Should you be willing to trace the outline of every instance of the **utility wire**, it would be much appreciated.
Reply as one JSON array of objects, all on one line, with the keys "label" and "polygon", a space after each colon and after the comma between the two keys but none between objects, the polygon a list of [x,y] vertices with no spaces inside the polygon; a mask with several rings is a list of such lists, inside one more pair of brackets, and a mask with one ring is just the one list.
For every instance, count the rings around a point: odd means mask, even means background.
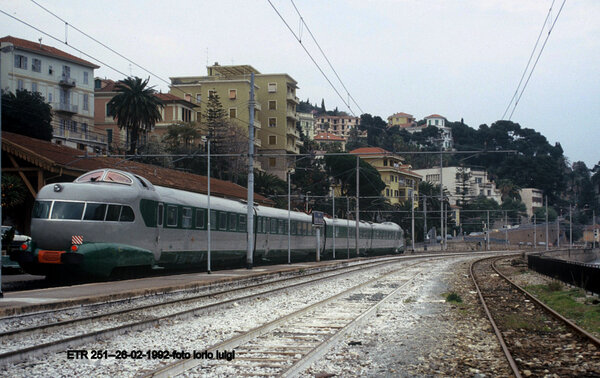
[{"label": "utility wire", "polygon": [[291,2],[298,15],[300,19],[301,25],[304,25],[323,56],[329,65],[329,66],[343,87],[347,94],[349,98],[351,98],[356,106],[358,107],[360,111],[364,114],[364,112],[353,97],[351,95],[341,79],[319,44],[308,26],[304,20],[304,19],[300,13],[293,0]]},{"label": "utility wire", "polygon": [[548,40],[551,33],[557,21],[566,2],[566,0],[564,0],[550,28],[539,53],[534,64],[524,85],[515,103],[512,111],[509,117],[509,121],[511,119],[521,98],[534,71]]},{"label": "utility wire", "polygon": [[97,62],[117,72],[126,77],[129,76],[124,73],[108,64],[81,50],[54,36],[26,22],[16,17],[11,15],[4,11],[0,9],[0,13],[1,13],[29,27],[55,40],[60,43],[64,44],[70,47],[76,51]]},{"label": "utility wire", "polygon": [[272,0],[267,0],[277,14],[281,19],[292,34],[300,44],[306,53],[310,58],[338,96],[350,111],[352,115],[357,116],[354,112],[351,107],[339,92],[337,88],[333,84],[313,57],[307,49],[302,42],[300,37],[295,33],[287,22],[275,6],[271,1]]},{"label": "utility wire", "polygon": [[[128,58],[107,45],[88,34],[62,18],[46,8],[34,0],[30,0],[35,4],[44,10],[64,23],[92,40],[97,43],[134,65],[151,75],[168,84],[171,85],[171,83],[163,78],[138,64],[134,61]],[[125,77],[130,76],[128,75],[124,75]]]},{"label": "utility wire", "polygon": [[538,44],[543,33],[544,29],[547,24],[549,19],[551,16],[551,11],[554,5],[555,0],[552,0],[552,3],[548,11],[547,15],[541,28],[535,44],[531,52],[529,59],[525,68],[523,72],[517,87],[508,105],[500,119],[504,119],[510,107],[517,96],[518,93],[524,78],[527,72],[538,45]]}]

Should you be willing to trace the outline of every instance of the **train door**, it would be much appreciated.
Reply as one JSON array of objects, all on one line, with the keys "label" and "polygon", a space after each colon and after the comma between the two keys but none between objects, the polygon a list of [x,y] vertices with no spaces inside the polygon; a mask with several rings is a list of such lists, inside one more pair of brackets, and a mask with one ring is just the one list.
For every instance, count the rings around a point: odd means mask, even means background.
[{"label": "train door", "polygon": [[161,251],[161,234],[163,226],[164,211],[164,207],[163,203],[159,203],[157,207],[157,221],[155,231],[155,236],[154,241],[155,247],[155,251]]}]

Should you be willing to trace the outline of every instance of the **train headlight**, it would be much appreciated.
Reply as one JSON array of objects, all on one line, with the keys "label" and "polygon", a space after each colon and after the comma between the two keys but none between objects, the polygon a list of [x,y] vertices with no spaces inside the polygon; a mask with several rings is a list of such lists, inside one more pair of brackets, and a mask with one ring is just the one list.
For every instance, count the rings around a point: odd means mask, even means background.
[{"label": "train headlight", "polygon": [[78,250],[78,246],[76,245],[72,245],[70,249],[72,252],[76,252]]},{"label": "train headlight", "polygon": [[24,251],[27,250],[28,246],[26,243],[22,243],[24,244],[21,244],[20,249]]},{"label": "train headlight", "polygon": [[61,184],[55,184],[54,187],[53,186],[55,192],[61,192],[63,188]]}]

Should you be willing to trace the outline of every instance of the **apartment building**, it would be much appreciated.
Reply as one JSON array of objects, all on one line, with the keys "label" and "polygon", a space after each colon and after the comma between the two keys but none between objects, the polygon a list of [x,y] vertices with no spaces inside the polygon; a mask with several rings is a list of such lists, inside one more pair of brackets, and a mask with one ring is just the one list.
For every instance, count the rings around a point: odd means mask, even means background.
[{"label": "apartment building", "polygon": [[520,189],[519,193],[521,197],[521,201],[525,204],[528,218],[533,217],[535,210],[544,206],[544,195],[542,190],[534,188],[524,188]]},{"label": "apartment building", "polygon": [[99,66],[58,49],[38,42],[34,42],[10,36],[0,38],[0,50],[1,74],[0,81],[2,90],[14,93],[18,90],[26,90],[40,93],[52,107],[52,114],[53,142],[82,150],[92,151],[106,151],[107,145],[106,136],[95,129],[94,124],[94,72]]},{"label": "apartment building", "polygon": [[[415,171],[412,170],[410,166],[403,164],[403,157],[378,147],[366,147],[356,149],[349,152],[350,154],[357,155],[375,168],[380,174],[382,179],[386,185],[381,194],[392,204],[400,204],[411,200],[413,193],[418,199],[419,191],[419,184],[422,180],[422,176]],[[419,205],[416,199],[415,207]]]},{"label": "apartment building", "polygon": [[217,93],[232,123],[236,124],[248,131],[249,120],[249,112],[250,74],[254,73],[254,100],[255,152],[271,155],[257,158],[254,163],[266,171],[284,179],[290,163],[286,157],[275,155],[297,154],[302,143],[296,125],[299,119],[296,112],[296,105],[300,102],[296,96],[297,82],[287,74],[263,74],[249,65],[222,66],[217,63],[207,68],[207,76],[179,77],[172,77],[170,93],[194,103],[196,113],[200,116],[211,93]]},{"label": "apartment building", "polygon": [[340,136],[338,136],[332,133],[326,132],[319,132],[314,136],[314,141],[318,143],[323,148],[329,145],[339,144],[341,151],[345,151],[346,145],[346,139]]},{"label": "apartment building", "polygon": [[440,178],[440,168],[418,169],[413,171],[422,176],[424,180],[434,185],[440,185],[441,180],[444,190],[449,194],[449,201],[451,205],[457,205],[464,201],[468,201],[478,196],[483,196],[487,198],[495,200],[499,205],[501,202],[501,195],[494,182],[490,180],[485,170],[476,169],[465,167],[443,167]]},{"label": "apartment building", "polygon": [[300,128],[306,137],[311,140],[315,137],[316,133],[315,126],[315,117],[313,113],[305,113],[297,112],[297,114],[299,121]]},{"label": "apartment building", "polygon": [[[109,110],[108,103],[114,96],[118,94],[116,87],[117,82],[109,79],[104,79],[96,78],[94,86],[95,87],[94,106],[95,111],[94,116],[94,122],[97,130],[106,135],[107,142],[110,149],[115,150],[121,148],[127,150],[129,147],[128,143],[129,139],[126,130],[120,129],[115,119],[109,115]],[[154,128],[149,131],[147,135],[140,135],[140,143],[144,143],[148,139],[156,139],[160,140],[166,132],[168,127],[174,124],[196,121],[197,114],[195,110],[195,104],[174,95],[165,93],[156,93],[155,95],[163,101],[164,107],[160,110],[161,114],[162,120],[156,123]]]},{"label": "apartment building", "polygon": [[341,137],[348,139],[352,129],[357,127],[360,123],[360,118],[356,117],[348,116],[345,115],[337,116],[322,114],[316,116],[316,123],[315,127],[317,132],[328,132]]}]

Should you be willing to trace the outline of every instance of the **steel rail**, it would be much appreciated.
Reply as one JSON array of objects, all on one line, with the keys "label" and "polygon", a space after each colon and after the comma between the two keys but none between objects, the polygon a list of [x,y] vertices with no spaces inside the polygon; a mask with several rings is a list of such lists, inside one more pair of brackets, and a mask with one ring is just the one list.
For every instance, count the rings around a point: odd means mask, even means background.
[{"label": "steel rail", "polygon": [[[22,318],[57,313],[63,311],[89,309],[102,306],[111,305],[116,305],[134,300],[144,300],[157,295],[171,295],[184,294],[187,292],[192,292],[198,289],[211,286],[210,284],[206,286],[198,285],[178,290],[170,291],[159,291],[143,295],[121,299],[59,308],[35,312],[13,315],[0,318],[0,322]],[[272,276],[277,276],[281,272],[275,272],[265,277],[265,280],[259,283],[246,286],[203,294],[194,297],[184,298],[192,300],[194,298],[200,299],[206,296],[218,295],[230,292],[234,290],[242,290],[248,288],[252,288],[273,283],[277,283],[292,279],[298,279],[326,273],[344,269],[358,268],[400,258],[397,257],[373,260],[350,265],[345,265],[335,266],[330,269],[325,269],[305,274],[301,276],[289,277],[278,280],[266,281]],[[39,329],[35,328],[27,329],[23,328],[18,330],[6,332],[0,332],[0,337],[9,336],[20,331],[34,331]],[[247,281],[252,281],[253,277],[248,277],[235,282],[244,284]],[[66,322],[47,324],[52,327],[52,324],[61,325],[69,324]],[[298,271],[291,271],[284,273],[294,274]],[[219,286],[220,282],[216,282],[214,286]],[[167,304],[171,302],[162,302],[162,304]],[[118,312],[114,312],[110,315],[118,314]],[[180,301],[175,299],[173,302]],[[231,282],[225,282],[226,285]],[[136,309],[141,309],[141,306]]]},{"label": "steel rail", "polygon": [[[289,314],[252,329],[246,332],[205,349],[209,351],[226,350],[233,349],[243,343],[265,334],[288,321],[292,319],[305,314],[315,309],[328,304],[350,293],[396,273],[404,269],[423,263],[425,261],[420,261],[411,265],[397,269],[352,287],[342,292],[293,312]],[[172,377],[192,369],[201,364],[203,360],[199,359],[189,359],[178,361],[159,368],[144,375],[145,378],[152,377]]]},{"label": "steel rail", "polygon": [[[183,293],[202,288],[217,286],[231,282],[217,282],[219,281],[205,285],[200,283],[192,284],[188,287],[169,291],[170,287],[164,287],[152,290],[141,295],[119,299],[109,299],[104,301],[85,303],[74,305],[68,305],[70,302],[63,302],[68,306],[43,310],[0,316],[0,322],[13,319],[56,313],[61,311],[85,309],[110,304],[117,304],[127,302],[134,300],[142,300],[155,295],[169,295]],[[333,271],[340,269],[365,265],[372,264],[376,261],[383,261],[400,258],[406,258],[407,254],[400,256],[384,256],[364,259],[364,258],[355,261],[345,260],[335,260],[341,263],[337,265],[321,267],[316,266],[305,270],[316,271],[303,275],[306,276]],[[274,276],[282,276],[297,273],[297,269],[285,272],[274,272],[258,277],[241,277],[234,282],[239,283],[245,283],[255,281],[258,279],[268,279]],[[83,284],[122,282],[117,280],[117,281],[86,282]],[[134,280],[161,276],[149,276],[130,279]],[[29,292],[29,290],[11,292],[16,293]],[[31,291],[48,289],[49,288],[32,289]],[[60,287],[49,287],[55,289]],[[184,272],[180,274],[190,274]],[[17,302],[19,298],[14,298]]]},{"label": "steel rail", "polygon": [[367,310],[362,313],[348,324],[332,335],[305,355],[304,357],[296,362],[280,375],[283,377],[291,377],[299,375],[304,370],[309,367],[312,363],[322,356],[342,337],[362,323],[369,317],[384,303],[388,301],[392,297],[399,291],[415,280],[414,279],[422,273],[418,272],[401,285],[372,306]]},{"label": "steel rail", "polygon": [[495,266],[496,261],[492,262],[492,267],[499,276],[503,278],[511,285],[543,309],[560,321],[564,322],[566,325],[587,339],[598,347],[600,347],[600,339],[585,330],[544,303],[527,291],[511,280],[497,269],[496,264]]},{"label": "steel rail", "polygon": [[[356,269],[327,276],[308,281],[293,284],[244,296],[226,300],[221,302],[200,306],[151,319],[147,319],[70,337],[16,350],[10,351],[0,354],[0,365],[16,362],[20,361],[28,357],[45,353],[59,351],[66,346],[71,347],[82,344],[86,342],[98,340],[103,337],[122,334],[127,332],[145,329],[171,319],[184,319],[200,313],[212,311],[230,306],[235,302],[248,301],[266,294],[280,292],[313,284],[330,278],[353,273],[365,267],[362,265]],[[389,259],[384,262],[375,262],[367,268],[373,269],[382,265],[393,264],[401,262],[407,259]],[[145,310],[149,307],[130,309],[126,312]],[[248,287],[232,289],[236,291],[248,289]],[[273,281],[256,285],[266,285],[273,284]],[[203,296],[213,296],[217,293],[211,293]],[[289,279],[278,280],[278,282],[290,281]],[[105,317],[109,315],[104,314],[99,317]],[[179,300],[174,303],[181,303]]]},{"label": "steel rail", "polygon": [[481,263],[487,260],[496,259],[500,258],[495,256],[478,260],[471,263],[470,268],[470,274],[483,307],[501,347],[508,362],[516,378],[521,378],[522,376],[506,344],[502,335],[489,310],[485,300],[475,277],[474,273],[473,268],[476,263]]}]

